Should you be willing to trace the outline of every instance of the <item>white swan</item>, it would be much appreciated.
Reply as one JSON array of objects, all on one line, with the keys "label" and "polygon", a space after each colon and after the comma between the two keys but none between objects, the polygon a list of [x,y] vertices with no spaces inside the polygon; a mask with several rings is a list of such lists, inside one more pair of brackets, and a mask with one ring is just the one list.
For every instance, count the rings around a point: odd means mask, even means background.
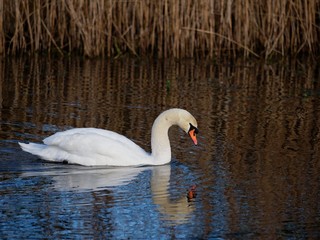
[{"label": "white swan", "polygon": [[23,143],[18,143],[24,151],[38,156],[43,159],[48,161],[61,162],[66,161],[72,164],[78,164],[86,166],[96,166],[100,165],[115,166],[130,166],[153,165],[162,165],[171,162],[171,149],[168,134],[169,128],[173,125],[177,125],[187,133],[188,133],[196,146],[197,140],[196,135],[198,132],[196,119],[187,111],[182,109],[175,108],[164,111],[157,117],[152,127],[151,142],[152,154],[146,152],[133,142],[124,136],[111,131],[94,128],[77,128],[57,133],[43,140],[44,144],[31,143],[27,144]]}]

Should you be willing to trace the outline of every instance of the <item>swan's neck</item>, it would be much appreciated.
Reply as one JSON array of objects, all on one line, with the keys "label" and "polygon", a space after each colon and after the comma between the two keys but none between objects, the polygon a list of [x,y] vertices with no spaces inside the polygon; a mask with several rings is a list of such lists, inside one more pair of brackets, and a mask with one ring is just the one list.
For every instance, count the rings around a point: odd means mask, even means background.
[{"label": "swan's neck", "polygon": [[169,129],[173,124],[169,121],[161,114],[155,121],[152,127],[151,140],[152,156],[154,163],[154,164],[159,165],[165,164],[171,161],[171,149],[168,135],[168,131]]}]

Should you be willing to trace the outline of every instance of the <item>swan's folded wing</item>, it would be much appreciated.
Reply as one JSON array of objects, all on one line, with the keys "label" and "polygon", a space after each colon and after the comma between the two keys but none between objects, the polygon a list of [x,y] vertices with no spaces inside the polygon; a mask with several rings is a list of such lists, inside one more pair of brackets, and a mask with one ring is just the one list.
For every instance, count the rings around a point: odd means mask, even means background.
[{"label": "swan's folded wing", "polygon": [[65,132],[57,133],[45,139],[44,138],[44,143],[49,146],[55,146],[69,153],[84,156],[89,156],[93,157],[95,155],[100,156],[98,155],[108,156],[112,158],[117,158],[120,154],[121,156],[125,155],[128,156],[141,155],[141,157],[146,155],[145,151],[136,144],[127,138],[119,134],[110,131],[110,134],[97,134],[97,133],[88,131],[84,132],[79,131],[73,133],[65,134]]},{"label": "swan's folded wing", "polygon": [[76,128],[61,132],[58,132],[44,139],[43,142],[47,145],[60,145],[60,143],[66,139],[72,138],[75,134],[90,135],[88,134],[103,136],[110,140],[114,140],[118,142],[123,142],[124,144],[128,144],[128,142],[133,142],[124,136],[112,131],[102,129],[94,128]]}]

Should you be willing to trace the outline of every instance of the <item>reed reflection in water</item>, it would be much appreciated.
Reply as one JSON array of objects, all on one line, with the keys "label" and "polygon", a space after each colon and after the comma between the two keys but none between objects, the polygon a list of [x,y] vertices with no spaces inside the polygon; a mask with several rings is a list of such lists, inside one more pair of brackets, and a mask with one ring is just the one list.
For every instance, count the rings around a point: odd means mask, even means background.
[{"label": "reed reflection in water", "polygon": [[[1,93],[0,169],[1,173],[0,192],[3,209],[0,215],[0,227],[4,237],[10,238],[19,232],[27,236],[45,237],[52,236],[61,238],[77,236],[123,238],[244,238],[266,238],[319,237],[320,231],[318,200],[320,196],[319,161],[319,102],[320,92],[319,66],[314,63],[294,61],[271,65],[261,62],[229,62],[216,65],[208,61],[196,62],[191,60],[171,61],[121,59],[112,61],[103,59],[90,60],[77,58],[61,59],[39,58],[31,59],[17,58],[0,61]],[[173,107],[186,108],[197,118],[200,130],[198,147],[194,147],[187,136],[175,127],[169,131],[174,159],[171,165],[154,169],[144,168],[120,170],[87,168],[76,166],[49,164],[23,152],[18,148],[17,141],[28,141],[39,142],[45,137],[58,131],[76,127],[92,127],[107,128],[127,136],[150,152],[150,132],[153,121],[161,111]],[[197,196],[191,202],[187,202],[186,191],[195,183]]]}]

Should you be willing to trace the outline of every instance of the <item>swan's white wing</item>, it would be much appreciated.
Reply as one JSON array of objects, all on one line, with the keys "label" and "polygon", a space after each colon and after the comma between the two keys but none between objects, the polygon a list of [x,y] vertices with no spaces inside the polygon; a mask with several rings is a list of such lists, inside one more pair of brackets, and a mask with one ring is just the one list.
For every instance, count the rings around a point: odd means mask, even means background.
[{"label": "swan's white wing", "polygon": [[45,144],[49,146],[54,146],[59,148],[70,153],[85,155],[97,154],[98,155],[112,156],[116,155],[133,154],[145,154],[144,150],[130,140],[126,138],[127,139],[117,139],[111,138],[97,134],[91,133],[74,133],[74,134],[63,136],[57,135],[51,142],[45,141]]},{"label": "swan's white wing", "polygon": [[70,163],[85,165],[89,166],[96,165],[109,165],[120,166],[141,165],[149,163],[145,160],[150,156],[143,149],[127,138],[114,132],[100,129],[88,128],[81,128],[77,129],[73,129],[63,132],[59,132],[43,140],[45,145],[33,144],[29,144],[22,146],[27,151],[49,161],[61,161],[66,160]]},{"label": "swan's white wing", "polygon": [[138,146],[126,137],[115,132],[107,130],[95,128],[75,128],[66,131],[60,132],[58,132],[44,139],[43,142],[47,145],[59,145],[62,139],[75,134],[94,134],[103,136],[111,140],[114,140],[119,142],[123,142],[124,144],[128,144],[132,145],[133,144]]}]

